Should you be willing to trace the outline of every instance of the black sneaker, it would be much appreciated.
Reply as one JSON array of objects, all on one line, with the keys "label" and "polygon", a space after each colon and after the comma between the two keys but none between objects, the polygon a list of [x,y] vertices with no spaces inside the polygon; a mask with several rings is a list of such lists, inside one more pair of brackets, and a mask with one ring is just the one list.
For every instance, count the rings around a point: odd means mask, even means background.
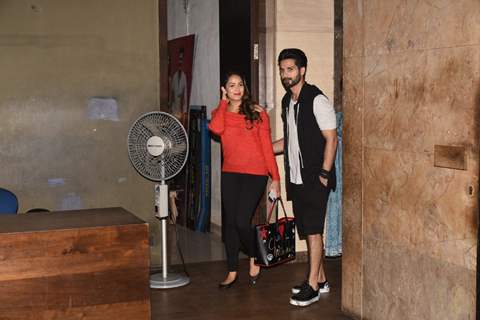
[{"label": "black sneaker", "polygon": [[292,294],[298,294],[300,291],[305,290],[308,285],[308,281],[306,280],[299,285],[294,286],[291,290]]},{"label": "black sneaker", "polygon": [[[330,291],[330,287],[328,282],[327,280],[323,282],[318,284],[319,286],[319,293],[327,293]],[[297,294],[308,285],[308,281],[306,279],[302,284],[295,286],[291,289],[292,294]]]},{"label": "black sneaker", "polygon": [[319,283],[318,282],[319,288],[319,293],[326,293],[330,292],[330,286],[327,280],[323,281],[325,282]]},{"label": "black sneaker", "polygon": [[319,290],[314,290],[310,285],[306,284],[306,287],[302,289],[299,293],[295,294],[291,297],[290,302],[291,305],[300,306],[305,307],[303,306],[308,306],[313,303],[318,301],[319,299]]}]

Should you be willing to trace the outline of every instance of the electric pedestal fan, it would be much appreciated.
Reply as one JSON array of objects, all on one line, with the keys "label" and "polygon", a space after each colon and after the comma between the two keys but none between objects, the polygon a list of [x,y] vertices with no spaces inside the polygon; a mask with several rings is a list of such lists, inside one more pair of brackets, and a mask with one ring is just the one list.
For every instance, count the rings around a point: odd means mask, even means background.
[{"label": "electric pedestal fan", "polygon": [[145,178],[160,183],[155,185],[155,216],[161,221],[162,239],[162,273],[153,274],[150,279],[150,287],[163,289],[179,287],[188,284],[191,280],[185,275],[172,273],[168,273],[167,266],[167,228],[168,208],[168,187],[164,182],[172,178],[180,172],[186,162],[188,154],[188,136],[182,124],[170,114],[162,112],[150,112],[137,119],[129,130],[128,139],[128,152],[131,162],[136,170]]}]

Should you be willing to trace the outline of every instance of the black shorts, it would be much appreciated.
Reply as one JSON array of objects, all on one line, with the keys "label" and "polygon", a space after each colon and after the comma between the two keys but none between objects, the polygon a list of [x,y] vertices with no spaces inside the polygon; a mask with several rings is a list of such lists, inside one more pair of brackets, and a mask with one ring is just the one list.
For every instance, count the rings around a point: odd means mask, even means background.
[{"label": "black shorts", "polygon": [[303,238],[308,235],[319,234],[323,234],[326,214],[327,205],[330,189],[330,188],[325,187],[319,180],[317,184],[310,186],[291,184],[291,197],[293,204],[293,211],[299,236]]}]

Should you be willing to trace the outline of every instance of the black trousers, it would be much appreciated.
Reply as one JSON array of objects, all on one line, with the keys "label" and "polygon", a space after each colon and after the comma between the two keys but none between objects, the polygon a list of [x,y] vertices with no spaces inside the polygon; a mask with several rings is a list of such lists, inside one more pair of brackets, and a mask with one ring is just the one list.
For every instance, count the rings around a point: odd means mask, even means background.
[{"label": "black trousers", "polygon": [[247,174],[223,172],[221,181],[222,201],[224,212],[223,220],[224,228],[224,240],[227,257],[228,271],[236,271],[238,267],[238,257],[241,245],[249,256],[253,258],[255,251],[254,232],[254,228],[251,224],[251,220],[255,212],[257,206],[265,190],[268,177],[264,176]]}]

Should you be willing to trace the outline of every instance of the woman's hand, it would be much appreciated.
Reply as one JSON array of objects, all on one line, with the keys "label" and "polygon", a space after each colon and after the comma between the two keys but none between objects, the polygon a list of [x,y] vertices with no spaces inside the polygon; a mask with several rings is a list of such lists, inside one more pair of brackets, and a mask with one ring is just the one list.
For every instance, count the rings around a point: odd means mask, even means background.
[{"label": "woman's hand", "polygon": [[228,101],[227,93],[226,89],[222,86],[221,85],[222,96],[222,100],[226,100]]},{"label": "woman's hand", "polygon": [[281,192],[280,181],[272,181],[271,185],[270,186],[270,192],[273,192],[278,199],[281,195]]}]

